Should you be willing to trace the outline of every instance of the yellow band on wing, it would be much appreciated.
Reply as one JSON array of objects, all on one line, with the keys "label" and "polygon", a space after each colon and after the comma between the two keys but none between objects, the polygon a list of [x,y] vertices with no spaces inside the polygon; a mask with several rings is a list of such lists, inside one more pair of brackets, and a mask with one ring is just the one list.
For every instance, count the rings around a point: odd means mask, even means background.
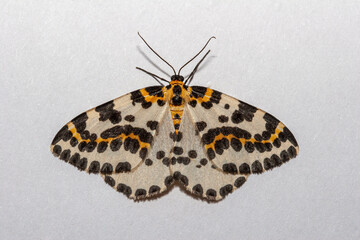
[{"label": "yellow band on wing", "polygon": [[[140,148],[145,148],[149,149],[150,144],[148,143],[142,142],[139,137],[140,136],[135,135],[132,133],[131,133],[128,135],[126,135],[122,133],[123,134],[121,134],[114,138],[108,138],[104,139],[100,137],[95,140],[96,143],[105,142],[109,143],[113,140],[116,139],[120,139],[123,141],[125,138],[130,137],[130,138],[138,140],[139,144],[140,144]],[[77,142],[84,142],[88,143],[91,141],[88,139],[83,139],[80,134],[76,130],[76,128],[72,122],[71,122],[67,124],[67,125],[73,136],[75,138],[79,141]]]}]

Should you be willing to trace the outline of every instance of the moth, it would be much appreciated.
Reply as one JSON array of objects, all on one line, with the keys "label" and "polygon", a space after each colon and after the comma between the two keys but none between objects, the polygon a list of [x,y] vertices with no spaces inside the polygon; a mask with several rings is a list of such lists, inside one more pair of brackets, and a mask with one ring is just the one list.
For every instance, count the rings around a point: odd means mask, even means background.
[{"label": "moth", "polygon": [[297,155],[299,151],[298,144],[290,130],[275,117],[253,106],[218,91],[200,86],[189,86],[198,68],[210,51],[209,49],[185,80],[180,71],[204,50],[213,37],[210,38],[202,49],[176,72],[174,68],[150,47],[139,33],[140,37],[151,50],[173,70],[174,74],[169,81],[143,69],[137,68],[153,77],[160,84],[134,91],[89,110],[72,119],[57,133],[51,144],[51,153],[81,170],[93,174],[99,174],[107,184],[131,199],[137,200],[157,196],[167,190],[175,183],[182,185],[186,190],[195,196],[210,201],[218,201],[242,186],[251,174],[259,174],[284,164]]}]

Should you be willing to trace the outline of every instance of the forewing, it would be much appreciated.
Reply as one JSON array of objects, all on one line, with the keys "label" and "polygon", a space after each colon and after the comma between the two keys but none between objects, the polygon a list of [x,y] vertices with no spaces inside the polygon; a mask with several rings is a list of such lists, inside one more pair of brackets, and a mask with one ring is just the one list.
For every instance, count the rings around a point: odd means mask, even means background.
[{"label": "forewing", "polygon": [[191,90],[191,97],[198,102],[188,106],[189,112],[196,126],[203,145],[209,159],[219,168],[224,172],[232,174],[242,174],[261,173],[265,171],[281,165],[297,155],[299,150],[298,145],[293,135],[286,126],[273,116],[255,107],[229,96],[208,88],[194,86]]},{"label": "forewing", "polygon": [[154,139],[159,123],[168,109],[163,98],[163,87],[156,86],[138,90],[108,102],[81,114],[64,126],[57,134],[51,144],[51,150],[55,156],[77,167],[81,170],[85,170],[90,173],[97,173],[108,174],[128,172],[132,171],[138,167],[147,156]]}]

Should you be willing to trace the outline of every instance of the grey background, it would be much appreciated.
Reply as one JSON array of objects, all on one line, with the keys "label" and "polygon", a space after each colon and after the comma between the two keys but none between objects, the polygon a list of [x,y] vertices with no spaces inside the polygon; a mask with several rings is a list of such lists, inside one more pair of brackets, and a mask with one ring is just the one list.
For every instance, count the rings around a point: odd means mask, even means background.
[{"label": "grey background", "polygon": [[[122,1],[117,0],[95,1],[52,1],[2,1],[0,3],[0,184],[0,239],[7,239],[359,239],[360,205],[359,175],[360,85],[360,5],[358,1],[237,1]],[[216,205],[193,199],[176,188],[158,200],[135,203],[107,186],[99,176],[89,175],[53,157],[48,148],[53,137],[64,124],[81,112],[136,89],[156,84],[152,78],[136,70],[136,65],[166,77],[147,60],[143,54],[169,74],[171,70],[146,48],[137,35],[138,30],[153,47],[177,69],[195,54],[212,34],[218,38],[209,45],[212,50],[209,58],[195,77],[193,84],[211,87],[236,97],[271,113],[285,123],[294,134],[300,145],[300,155],[284,166],[258,176],[251,176],[244,186]],[[183,73],[189,73],[193,68],[189,66]]]}]

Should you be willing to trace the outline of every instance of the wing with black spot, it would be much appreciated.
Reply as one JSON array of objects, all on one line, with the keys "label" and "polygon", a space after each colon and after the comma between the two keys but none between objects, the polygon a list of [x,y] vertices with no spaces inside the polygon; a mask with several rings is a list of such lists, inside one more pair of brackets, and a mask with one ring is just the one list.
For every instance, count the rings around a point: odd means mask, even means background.
[{"label": "wing with black spot", "polygon": [[[179,132],[182,137],[176,142],[172,153],[170,169],[173,174],[174,179],[184,186],[187,191],[200,198],[206,199],[209,201],[218,201],[222,199],[227,195],[243,185],[247,179],[248,175],[244,174],[227,174],[214,164],[209,158],[202,142],[192,115],[190,111],[192,107],[188,105],[185,105]],[[211,119],[206,120],[211,122]]]},{"label": "wing with black spot", "polygon": [[[137,171],[141,171],[144,175],[146,171],[141,170],[146,160],[151,154],[155,140],[158,136],[161,123],[165,117],[169,117],[169,107],[164,98],[164,88],[161,86],[154,86],[135,91],[96,107],[81,114],[65,125],[56,135],[51,145],[51,150],[55,156],[75,166],[80,170],[84,170],[90,173],[98,173],[102,174],[106,182],[111,185],[110,174],[116,182],[121,174],[125,175],[134,182],[146,182],[150,180],[149,176],[133,175]],[[160,177],[169,175],[168,167],[160,168],[153,164],[153,167]],[[136,188],[132,195],[124,190],[123,192],[130,197],[135,196]],[[157,187],[152,188],[152,191],[148,191],[151,186],[145,189],[149,192],[156,193]],[[130,179],[125,185],[131,187]],[[164,186],[159,186],[159,191],[164,189]],[[164,184],[164,178],[160,180]]]},{"label": "wing with black spot", "polygon": [[269,170],[281,165],[297,155],[299,150],[297,142],[292,134],[286,126],[273,116],[255,107],[220,92],[207,88],[194,86],[191,95],[197,102],[197,104],[189,104],[189,112],[194,123],[197,127],[201,141],[210,160],[220,169],[225,172],[232,174],[242,174],[261,173],[266,170]]},{"label": "wing with black spot", "polygon": [[141,199],[155,196],[167,190],[173,184],[173,178],[170,172],[169,165],[170,161],[168,157],[172,148],[174,143],[169,134],[170,131],[174,128],[172,124],[170,111],[167,103],[166,110],[159,122],[153,141],[146,157],[138,167],[132,171],[127,173],[101,174],[107,184],[108,184],[116,190],[124,194],[132,199]]}]

